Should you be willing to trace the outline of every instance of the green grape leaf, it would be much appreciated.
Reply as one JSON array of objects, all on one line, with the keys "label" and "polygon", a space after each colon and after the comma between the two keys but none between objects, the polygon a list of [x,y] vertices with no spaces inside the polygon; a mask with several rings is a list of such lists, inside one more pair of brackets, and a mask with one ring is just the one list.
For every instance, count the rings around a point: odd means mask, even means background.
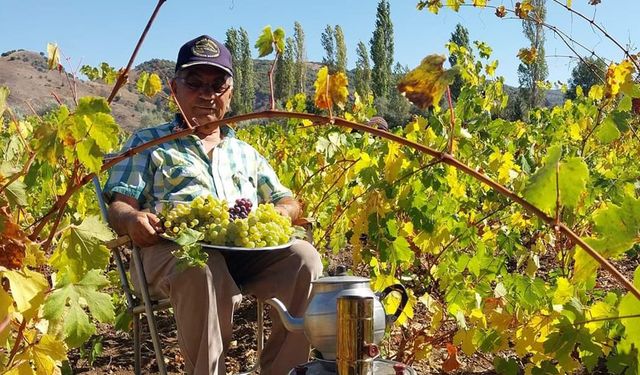
[{"label": "green grape leaf", "polygon": [[498,374],[503,375],[518,375],[520,372],[520,368],[517,362],[514,358],[508,358],[506,359],[499,356],[496,356],[493,363],[494,363],[495,370]]},{"label": "green grape leaf", "polygon": [[112,113],[108,103],[105,98],[99,97],[81,97],[78,102],[78,106],[75,112],[75,116],[81,116],[85,115],[90,116],[96,113],[105,113],[107,114]]},{"label": "green grape leaf", "polygon": [[26,269],[18,271],[6,271],[1,274],[9,280],[10,286],[11,294],[16,304],[17,311],[29,316],[37,312],[44,300],[45,294],[49,288],[49,284],[42,274]]},{"label": "green grape leaf", "polygon": [[1,119],[4,113],[7,108],[6,102],[9,95],[10,91],[7,87],[3,86],[0,86],[0,119]]},{"label": "green grape leaf", "polygon": [[111,114],[101,113],[97,113],[92,118],[92,125],[89,129],[89,135],[96,143],[102,152],[109,152],[114,150],[118,145],[118,135],[120,132],[120,128]]},{"label": "green grape leaf", "polygon": [[273,52],[273,48],[274,38],[273,34],[271,30],[271,26],[267,25],[263,30],[261,34],[255,44],[255,48],[259,49],[259,57],[263,57]]},{"label": "green grape leaf", "polygon": [[[606,258],[616,257],[622,254],[629,249],[637,242],[640,237],[640,200],[626,196],[620,206],[612,204],[604,208],[597,210],[593,215],[595,233],[598,237],[584,239],[587,243],[599,253]],[[574,280],[581,282],[593,281],[595,277],[595,272],[600,265],[581,248],[577,248],[574,257],[575,262],[574,269]]]},{"label": "green grape leaf", "polygon": [[48,43],[47,45],[48,61],[48,69],[51,70],[56,69],[58,68],[60,64],[60,60],[59,51],[57,44],[52,43]]},{"label": "green grape leaf", "polygon": [[158,93],[162,90],[162,83],[160,77],[154,73],[150,74],[143,71],[140,75],[137,81],[136,86],[138,92],[143,94],[148,97],[152,97]]},{"label": "green grape leaf", "polygon": [[561,146],[553,146],[548,149],[546,158],[543,165],[532,175],[523,193],[524,198],[543,211],[550,212],[555,208],[556,202],[556,165],[559,161],[561,156]]},{"label": "green grape leaf", "polygon": [[95,327],[89,320],[88,316],[79,304],[72,304],[70,307],[63,324],[63,330],[65,338],[65,342],[72,348],[80,347],[82,345],[95,333]]},{"label": "green grape leaf", "polygon": [[[636,367],[640,362],[640,324],[638,324],[639,318],[624,318],[620,320],[625,329],[625,331],[620,343],[616,348],[623,354],[631,355],[635,354]],[[637,315],[640,310],[640,300],[629,291],[621,300],[618,309],[619,316]],[[634,271],[634,285],[636,288],[640,288],[640,267]]]},{"label": "green grape leaf", "polygon": [[602,124],[598,129],[596,133],[598,140],[604,144],[608,144],[620,137],[621,133],[618,129],[615,122],[614,117],[610,115],[604,120]]},{"label": "green grape leaf", "polygon": [[[548,151],[548,155],[543,165],[533,174],[524,190],[523,195],[528,201],[532,203],[538,208],[548,213],[555,212],[558,189],[560,194],[560,204],[567,207],[575,207],[580,200],[582,194],[586,189],[586,185],[589,179],[589,172],[586,164],[583,159],[575,157],[560,163],[561,151],[561,146],[552,146]],[[556,164],[559,163],[558,177],[556,182]]]},{"label": "green grape leaf", "polygon": [[102,242],[113,239],[113,235],[109,228],[96,216],[89,216],[79,225],[72,225],[63,232],[61,239],[51,257],[50,264],[65,274],[69,273],[73,280],[80,280],[90,269],[103,269],[108,263],[110,255],[109,251]]},{"label": "green grape leaf", "polygon": [[9,185],[5,188],[5,194],[8,202],[13,206],[20,206],[22,207],[27,206],[26,184],[20,180],[16,180]]},{"label": "green grape leaf", "polygon": [[96,143],[94,139],[86,139],[76,145],[76,149],[78,160],[90,171],[94,173],[100,172],[102,166],[103,154],[100,150]]},{"label": "green grape leaf", "polygon": [[409,263],[413,262],[414,254],[410,247],[409,242],[403,237],[401,236],[396,238],[393,242],[393,248],[396,260],[400,263],[400,262]]},{"label": "green grape leaf", "polygon": [[283,28],[279,27],[274,31],[273,32],[273,42],[275,45],[277,52],[277,54],[283,54],[285,46],[285,33]]},{"label": "green grape leaf", "polygon": [[574,157],[565,161],[560,164],[559,179],[559,186],[561,202],[562,205],[572,208],[576,206],[580,200],[581,195],[586,189],[586,185],[589,179],[589,173],[587,165],[582,158]]},{"label": "green grape leaf", "polygon": [[107,323],[114,321],[114,307],[110,295],[97,291],[110,282],[99,270],[90,270],[78,283],[72,283],[69,278],[63,277],[56,289],[48,298],[43,309],[44,317],[54,321],[64,321],[64,329],[67,343],[74,348],[78,342],[82,343],[96,330],[82,307],[87,306],[93,317],[100,322]]}]

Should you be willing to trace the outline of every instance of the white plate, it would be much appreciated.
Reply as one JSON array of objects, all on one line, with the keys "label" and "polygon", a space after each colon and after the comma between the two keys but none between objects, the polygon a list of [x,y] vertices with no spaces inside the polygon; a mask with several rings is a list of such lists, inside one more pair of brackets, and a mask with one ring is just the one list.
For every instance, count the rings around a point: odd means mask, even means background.
[{"label": "white plate", "polygon": [[209,249],[214,250],[237,252],[247,252],[264,251],[268,251],[279,250],[287,248],[291,246],[295,240],[295,237],[285,244],[273,246],[267,247],[258,247],[254,248],[240,247],[229,246],[219,245],[214,245],[203,242],[199,242],[199,243],[205,251]]}]

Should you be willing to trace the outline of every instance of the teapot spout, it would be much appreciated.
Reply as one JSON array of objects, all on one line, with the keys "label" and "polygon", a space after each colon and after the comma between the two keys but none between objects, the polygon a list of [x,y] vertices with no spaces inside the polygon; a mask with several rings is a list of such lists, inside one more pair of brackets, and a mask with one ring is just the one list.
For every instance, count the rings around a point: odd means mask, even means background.
[{"label": "teapot spout", "polygon": [[277,311],[279,316],[282,321],[284,326],[289,332],[304,331],[304,324],[303,326],[304,318],[295,318],[290,315],[286,307],[281,301],[276,298],[270,298],[265,300],[265,304],[266,303],[273,307]]}]

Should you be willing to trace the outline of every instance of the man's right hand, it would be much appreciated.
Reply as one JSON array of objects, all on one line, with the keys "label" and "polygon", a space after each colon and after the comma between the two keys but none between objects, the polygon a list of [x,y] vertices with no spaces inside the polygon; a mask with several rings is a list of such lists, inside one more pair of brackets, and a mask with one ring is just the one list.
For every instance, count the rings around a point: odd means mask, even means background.
[{"label": "man's right hand", "polygon": [[147,247],[156,244],[160,239],[158,232],[161,229],[160,224],[160,220],[155,214],[147,212],[138,211],[128,215],[126,226],[128,234],[134,244],[140,247]]},{"label": "man's right hand", "polygon": [[109,206],[108,212],[110,225],[119,235],[127,234],[135,245],[141,247],[145,247],[153,245],[159,242],[160,238],[158,234],[161,230],[160,219],[154,214],[149,212],[141,211],[137,200],[131,197],[122,194],[116,193],[113,201]]}]

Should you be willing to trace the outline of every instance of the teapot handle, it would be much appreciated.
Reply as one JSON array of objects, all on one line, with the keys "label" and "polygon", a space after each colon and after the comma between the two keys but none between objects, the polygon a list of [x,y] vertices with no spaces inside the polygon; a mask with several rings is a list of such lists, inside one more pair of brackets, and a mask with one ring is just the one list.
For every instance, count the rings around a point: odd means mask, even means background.
[{"label": "teapot handle", "polygon": [[409,297],[405,288],[402,284],[394,284],[387,287],[382,291],[378,294],[379,300],[385,299],[387,295],[393,291],[398,291],[401,295],[401,300],[395,312],[391,315],[387,315],[387,323],[393,323],[397,320],[409,301]]}]

